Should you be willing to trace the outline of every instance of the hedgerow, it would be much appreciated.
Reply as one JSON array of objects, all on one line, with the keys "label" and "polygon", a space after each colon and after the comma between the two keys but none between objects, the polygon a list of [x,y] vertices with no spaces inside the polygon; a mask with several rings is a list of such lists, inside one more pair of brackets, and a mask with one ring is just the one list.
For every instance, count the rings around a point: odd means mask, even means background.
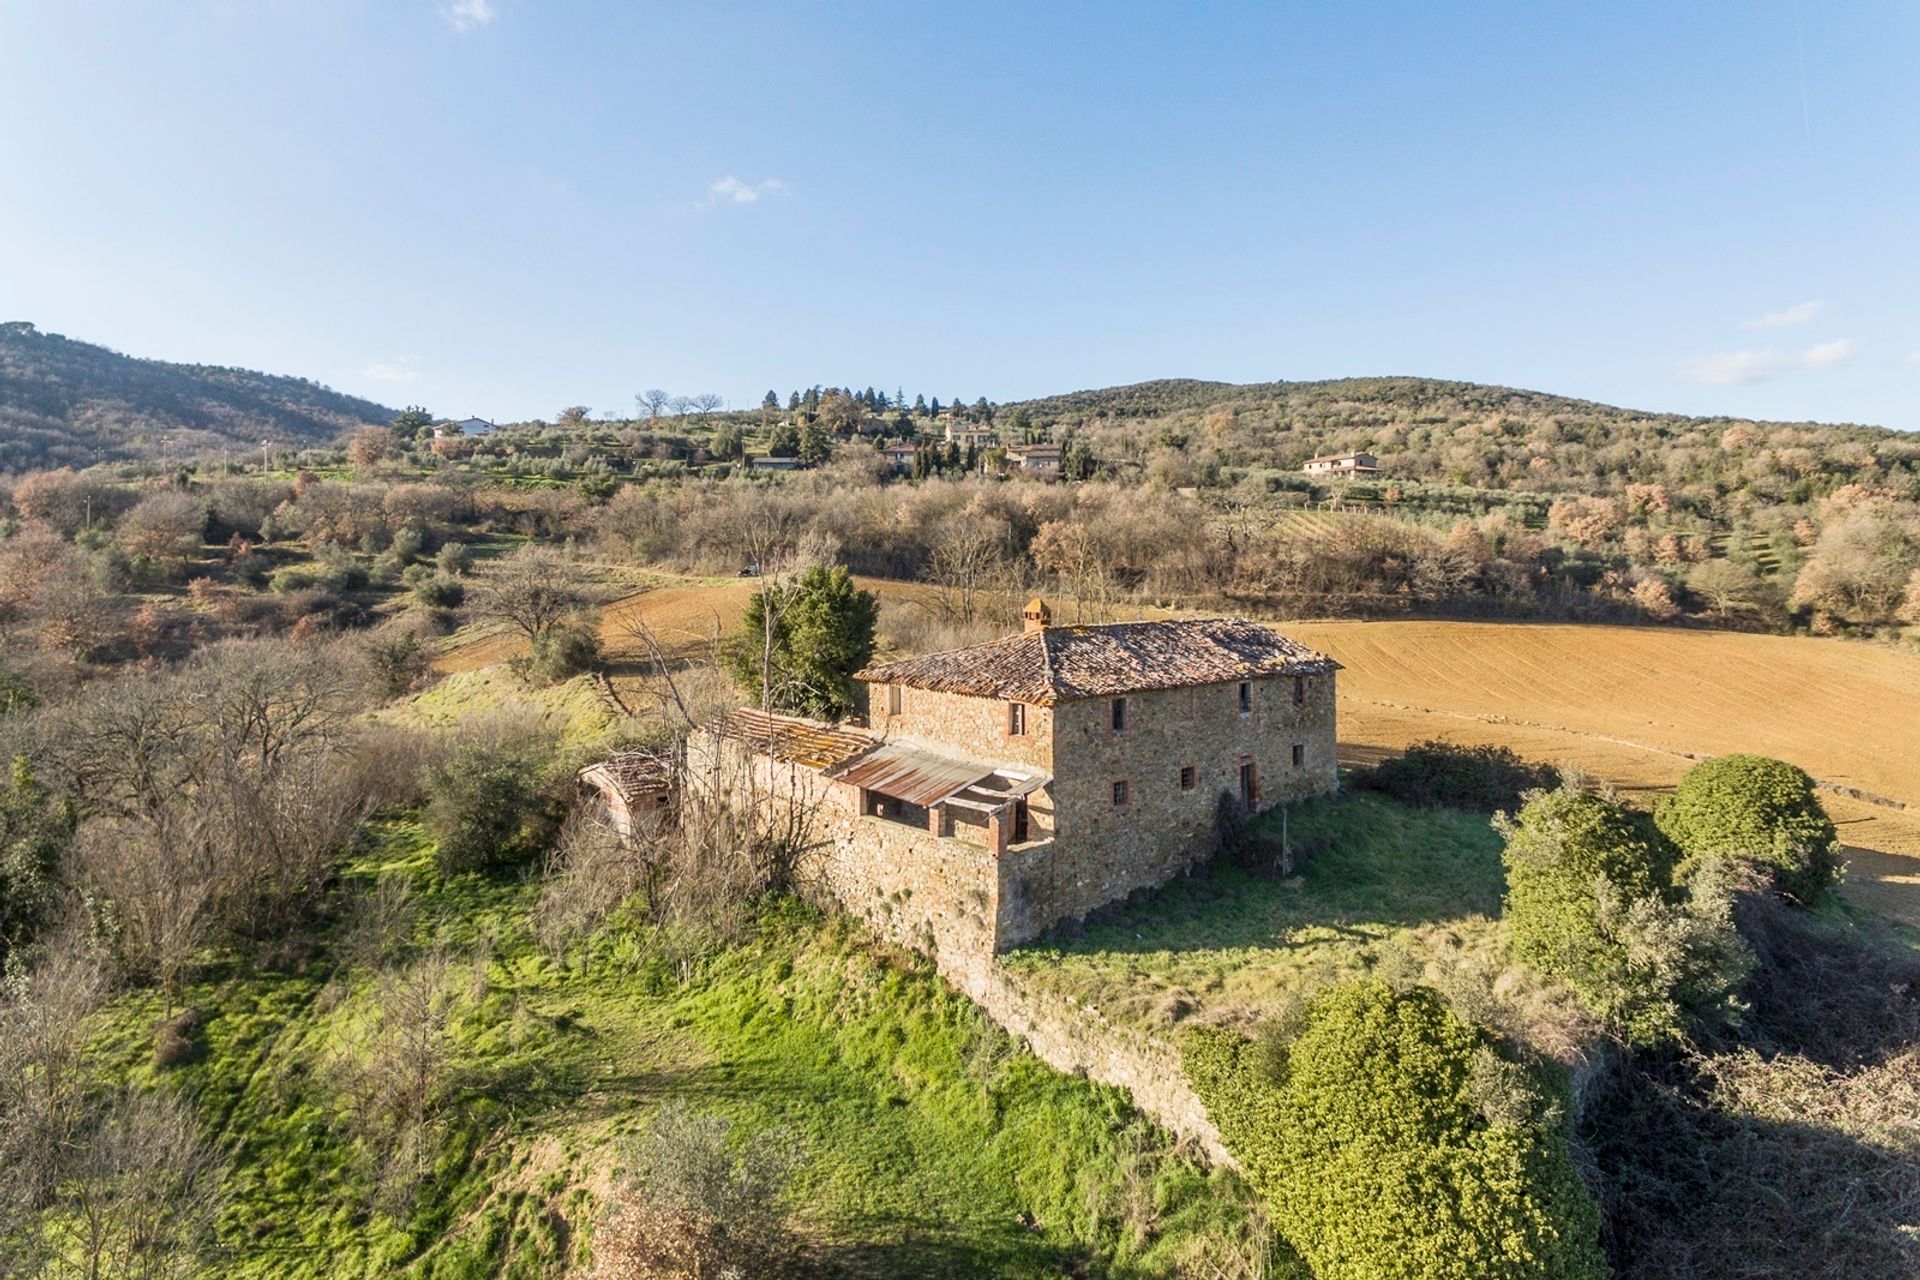
[{"label": "hedgerow", "polygon": [[1353,777],[1354,786],[1386,793],[1401,802],[1426,807],[1449,807],[1489,812],[1518,805],[1525,791],[1559,786],[1560,774],[1550,765],[1528,762],[1507,746],[1470,746],[1434,740],[1411,745],[1401,756],[1389,758]]},{"label": "hedgerow", "polygon": [[1836,830],[1816,798],[1812,779],[1802,770],[1786,762],[1752,754],[1734,754],[1706,761],[1690,769],[1672,794],[1656,804],[1655,819],[1660,829],[1685,856],[1681,871],[1683,879],[1710,862],[1753,859],[1769,866],[1782,893],[1804,905],[1816,901],[1836,879],[1839,870]]},{"label": "hedgerow", "polygon": [[1192,1027],[1180,1038],[1184,1070],[1225,1141],[1282,1231],[1321,1280],[1584,1280],[1605,1274],[1598,1242],[1599,1215],[1575,1172],[1555,1107],[1548,1105],[1523,1068],[1503,1056],[1490,1036],[1454,1016],[1435,992],[1421,987],[1398,993],[1383,983],[1367,980],[1328,990],[1307,1006],[1300,1036],[1278,1053],[1225,1028]]}]

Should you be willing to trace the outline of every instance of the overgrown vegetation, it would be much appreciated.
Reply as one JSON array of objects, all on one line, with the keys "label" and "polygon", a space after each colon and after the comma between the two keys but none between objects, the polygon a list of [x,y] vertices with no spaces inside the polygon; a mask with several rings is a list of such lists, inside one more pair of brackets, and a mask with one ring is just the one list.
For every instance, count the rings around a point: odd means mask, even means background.
[{"label": "overgrown vegetation", "polygon": [[1673,792],[1655,807],[1655,822],[1685,858],[1679,870],[1684,879],[1710,866],[1750,860],[1769,868],[1782,892],[1804,905],[1818,902],[1839,874],[1838,838],[1833,824],[1818,801],[1811,778],[1803,770],[1779,760],[1748,754],[1737,754],[1706,761],[1690,769]]},{"label": "overgrown vegetation", "polygon": [[1726,869],[1679,889],[1671,880],[1673,857],[1659,833],[1609,799],[1572,787],[1534,793],[1515,818],[1501,820],[1508,888],[1504,905],[1515,957],[1568,982],[1596,1016],[1633,1045],[1656,1045],[1682,1042],[1696,1021],[1732,1017],[1749,957],[1734,928]]},{"label": "overgrown vegetation", "polygon": [[1192,1027],[1180,1037],[1184,1068],[1232,1152],[1275,1216],[1276,1224],[1321,1280],[1485,1280],[1585,1280],[1605,1274],[1598,1244],[1599,1215],[1580,1182],[1562,1132],[1564,1108],[1486,1034],[1458,1020],[1435,992],[1418,986],[1399,992],[1378,981],[1363,981],[1323,991],[1303,1009],[1298,1030],[1274,1026],[1261,1044],[1220,1028]]}]

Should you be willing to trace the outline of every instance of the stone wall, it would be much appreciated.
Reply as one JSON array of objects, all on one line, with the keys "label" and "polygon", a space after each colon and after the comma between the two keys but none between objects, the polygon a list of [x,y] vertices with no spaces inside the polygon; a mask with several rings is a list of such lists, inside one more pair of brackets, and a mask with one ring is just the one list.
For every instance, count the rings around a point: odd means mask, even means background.
[{"label": "stone wall", "polygon": [[750,802],[756,793],[775,803],[798,803],[804,807],[813,851],[802,870],[812,881],[891,942],[931,955],[991,954],[995,948],[1000,877],[997,862],[976,830],[943,839],[926,829],[859,812],[859,789],[824,778],[818,771],[799,764],[775,761],[736,742],[720,741],[702,731],[689,740],[687,773],[707,788],[722,787],[732,802]]},{"label": "stone wall", "polygon": [[[1304,677],[1302,702],[1294,703],[1294,677],[1251,682],[1251,708],[1240,711],[1238,683],[1128,694],[1124,730],[1113,730],[1111,699],[1068,702],[1055,708],[1053,801],[1059,835],[1044,865],[1034,860],[1020,868],[1030,927],[1081,915],[1139,888],[1162,883],[1212,851],[1221,794],[1239,795],[1241,763],[1254,764],[1260,809],[1332,791],[1336,788],[1334,675]],[[1126,783],[1126,803],[1115,804],[1114,783]],[[1192,787],[1182,787],[1182,770],[1191,768]],[[1293,765],[1293,746],[1302,747],[1302,763]]]},{"label": "stone wall", "polygon": [[[1024,765],[1043,772],[1052,772],[1055,754],[1053,709],[1024,704],[1025,734],[1010,734],[1009,704],[1006,700],[879,684],[867,687],[868,720],[871,730],[886,738],[907,737],[985,762]],[[896,689],[901,711],[892,713],[890,689]]]}]

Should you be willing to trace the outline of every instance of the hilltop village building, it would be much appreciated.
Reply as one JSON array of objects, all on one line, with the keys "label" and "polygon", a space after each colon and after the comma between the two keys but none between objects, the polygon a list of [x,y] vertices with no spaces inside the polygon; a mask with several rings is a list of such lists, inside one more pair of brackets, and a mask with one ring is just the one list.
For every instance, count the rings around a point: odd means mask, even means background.
[{"label": "hilltop village building", "polygon": [[1009,445],[1004,452],[1009,469],[1057,477],[1061,472],[1063,451],[1061,445],[1048,443]]},{"label": "hilltop village building", "polygon": [[946,443],[965,449],[970,447],[982,449],[992,447],[998,443],[997,435],[993,428],[983,425],[948,420],[944,429],[944,438]]},{"label": "hilltop village building", "polygon": [[992,955],[1139,889],[1160,884],[1214,851],[1222,796],[1257,810],[1335,789],[1335,661],[1259,624],[1228,618],[1055,627],[1038,599],[1028,605],[1023,632],[968,648],[872,666],[858,674],[868,700],[865,724],[833,725],[742,709],[705,728],[689,743],[688,780],[750,776],[753,785],[809,805],[827,889],[890,938],[940,956]]}]

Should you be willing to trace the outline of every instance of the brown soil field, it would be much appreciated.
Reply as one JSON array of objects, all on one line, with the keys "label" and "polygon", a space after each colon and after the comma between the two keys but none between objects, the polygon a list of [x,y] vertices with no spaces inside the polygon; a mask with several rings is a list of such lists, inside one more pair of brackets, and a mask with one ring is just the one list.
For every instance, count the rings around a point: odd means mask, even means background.
[{"label": "brown soil field", "polygon": [[[1698,759],[1736,751],[1770,754],[1802,766],[1828,789],[1824,798],[1849,847],[1849,897],[1920,926],[1920,657],[1884,647],[1839,640],[1646,627],[1433,621],[1292,621],[1275,625],[1340,660],[1340,752],[1358,765],[1427,738],[1510,746],[1527,757],[1576,765],[1643,800],[1673,784]],[[605,610],[602,639],[615,659],[635,653],[629,622],[640,620],[677,656],[695,655],[737,625],[758,579],[674,579],[615,601]],[[514,636],[496,634],[463,640],[435,663],[441,671],[469,670],[504,660],[523,647]],[[860,578],[861,585],[892,599],[910,598],[927,588],[893,580]]]},{"label": "brown soil field", "polygon": [[1633,627],[1416,621],[1360,622],[1282,623],[1286,632],[1340,660],[1341,754],[1359,764],[1426,738],[1507,745],[1532,758],[1577,764],[1630,794],[1668,789],[1695,760],[1735,751],[1755,751],[1798,763],[1830,789],[1823,799],[1849,845],[1849,896],[1912,924],[1920,924],[1920,658],[1888,648],[1840,640]]},{"label": "brown soil field", "polygon": [[[599,630],[604,652],[616,662],[638,656],[640,647],[632,631],[636,623],[647,627],[670,656],[683,658],[706,652],[717,639],[732,633],[744,616],[749,600],[762,584],[756,577],[728,579],[663,579],[660,584],[616,598],[604,606]],[[463,633],[434,660],[434,670],[444,673],[472,670],[502,662],[527,650],[526,641],[516,633],[497,629],[484,634]],[[857,576],[856,583],[886,599],[909,599],[927,590],[921,584]]]}]

